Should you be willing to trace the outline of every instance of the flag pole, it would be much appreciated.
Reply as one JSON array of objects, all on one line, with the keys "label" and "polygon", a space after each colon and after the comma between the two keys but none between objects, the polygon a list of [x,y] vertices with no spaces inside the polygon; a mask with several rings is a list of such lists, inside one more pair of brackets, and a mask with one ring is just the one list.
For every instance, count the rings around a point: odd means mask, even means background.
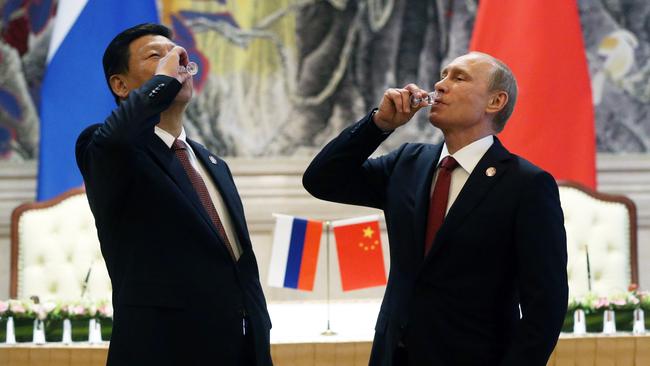
[{"label": "flag pole", "polygon": [[587,270],[588,290],[591,294],[592,288],[592,281],[591,276],[590,261],[588,247],[588,245],[585,245],[586,258]]},{"label": "flag pole", "polygon": [[338,334],[330,329],[330,323],[330,235],[331,221],[325,221],[324,224],[326,231],[326,269],[327,291],[326,297],[327,317],[327,329],[320,335],[328,336],[332,336]]}]

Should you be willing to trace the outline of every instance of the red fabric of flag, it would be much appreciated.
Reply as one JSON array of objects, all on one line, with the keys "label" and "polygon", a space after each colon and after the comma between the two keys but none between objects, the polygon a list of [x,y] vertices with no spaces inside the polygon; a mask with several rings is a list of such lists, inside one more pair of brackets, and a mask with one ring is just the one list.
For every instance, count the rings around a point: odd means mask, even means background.
[{"label": "red fabric of flag", "polygon": [[377,219],[370,221],[358,222],[350,224],[341,224],[333,223],[333,228],[336,244],[343,291],[346,291],[365,288],[384,285],[386,284],[386,277],[379,225]]},{"label": "red fabric of flag", "polygon": [[318,221],[308,220],[306,228],[303,250],[301,261],[300,272],[298,280],[298,289],[309,291],[313,290],[319,250],[320,248],[320,241],[322,234],[322,222]]},{"label": "red fabric of flag", "polygon": [[510,151],[527,159],[549,172],[557,179],[577,181],[592,188],[596,188],[594,115],[589,75],[578,10],[576,1],[562,0],[527,1],[517,0],[481,0],[469,49],[487,53],[505,62],[512,70],[518,82],[519,94],[513,115],[499,136]]}]

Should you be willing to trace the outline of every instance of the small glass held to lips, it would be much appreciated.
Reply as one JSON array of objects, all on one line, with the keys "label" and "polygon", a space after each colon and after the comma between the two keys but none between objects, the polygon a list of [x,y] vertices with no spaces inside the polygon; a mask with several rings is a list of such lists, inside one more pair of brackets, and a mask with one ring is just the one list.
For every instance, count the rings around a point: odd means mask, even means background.
[{"label": "small glass held to lips", "polygon": [[190,61],[186,66],[180,65],[178,68],[178,73],[182,73],[186,72],[193,76],[197,74],[198,72],[198,65],[194,62]]},{"label": "small glass held to lips", "polygon": [[437,90],[427,94],[425,97],[421,98],[416,97],[415,95],[411,95],[410,99],[411,107],[417,107],[423,100],[429,106],[433,105],[435,101],[440,95]]}]

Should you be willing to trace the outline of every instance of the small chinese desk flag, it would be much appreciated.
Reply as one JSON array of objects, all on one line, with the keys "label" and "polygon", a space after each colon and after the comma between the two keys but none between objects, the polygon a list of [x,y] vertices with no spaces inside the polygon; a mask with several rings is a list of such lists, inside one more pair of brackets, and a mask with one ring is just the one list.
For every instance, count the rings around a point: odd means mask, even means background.
[{"label": "small chinese desk flag", "polygon": [[336,242],[342,285],[342,289],[346,291],[371,287],[385,285],[386,277],[378,217],[374,215],[346,220],[333,221],[332,225]]}]

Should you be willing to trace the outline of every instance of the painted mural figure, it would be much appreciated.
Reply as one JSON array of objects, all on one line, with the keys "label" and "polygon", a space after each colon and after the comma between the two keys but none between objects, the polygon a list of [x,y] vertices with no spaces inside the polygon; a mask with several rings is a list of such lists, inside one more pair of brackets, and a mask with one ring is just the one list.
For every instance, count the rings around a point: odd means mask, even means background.
[{"label": "painted mural figure", "polygon": [[[162,22],[174,28],[177,43],[185,48],[201,70],[195,78],[197,95],[186,110],[187,128],[209,149],[225,156],[266,156],[309,155],[341,130],[346,122],[371,107],[378,97],[378,91],[413,80],[421,85],[432,86],[437,76],[431,70],[466,52],[478,4],[477,0],[364,0],[360,1],[332,0],[296,2],[292,0],[236,1],[187,1],[161,0]],[[650,148],[650,89],[647,82],[650,76],[650,4],[647,0],[578,0],[593,89],[598,152],[647,152]],[[0,158],[7,160],[31,160],[38,157],[40,85],[47,62],[46,57],[57,1],[0,0]],[[387,150],[396,148],[404,141],[440,140],[440,131],[427,128],[427,119],[416,116],[416,122],[397,131],[381,148]]]}]

